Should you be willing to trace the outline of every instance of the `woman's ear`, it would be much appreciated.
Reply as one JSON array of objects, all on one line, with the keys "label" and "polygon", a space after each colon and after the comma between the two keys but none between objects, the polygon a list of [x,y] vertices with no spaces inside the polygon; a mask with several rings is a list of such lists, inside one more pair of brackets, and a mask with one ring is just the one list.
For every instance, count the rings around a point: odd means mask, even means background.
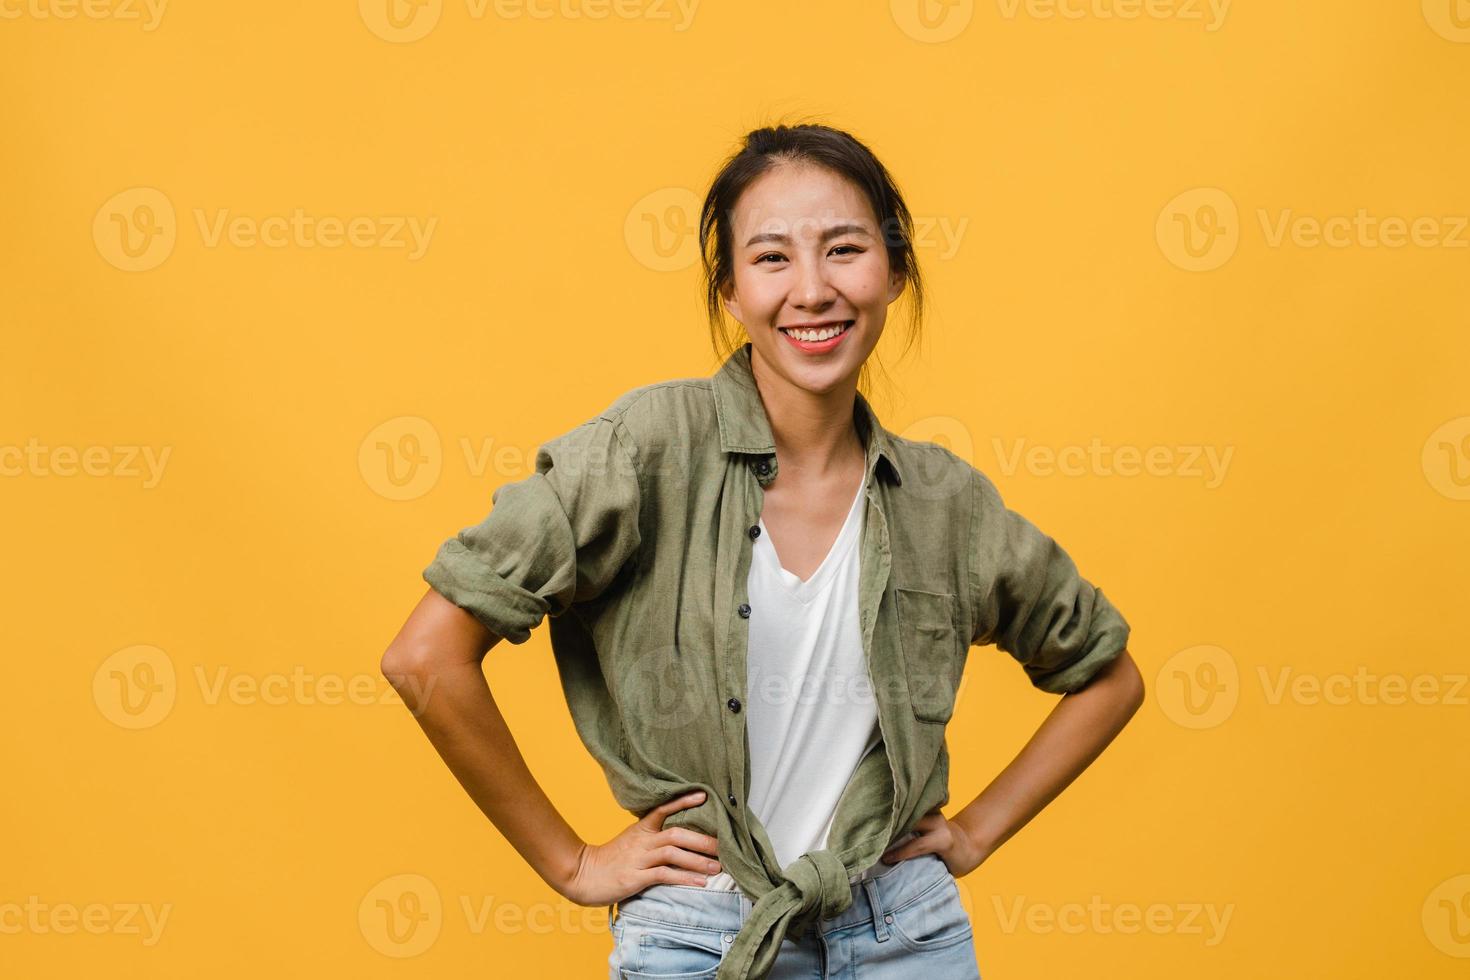
[{"label": "woman's ear", "polygon": [[729,315],[737,321],[743,324],[744,320],[741,313],[740,304],[735,292],[733,284],[728,284],[720,290],[724,306]]},{"label": "woman's ear", "polygon": [[888,303],[891,304],[896,301],[902,293],[906,283],[906,276],[901,272],[894,272],[890,274],[890,281],[888,295]]}]

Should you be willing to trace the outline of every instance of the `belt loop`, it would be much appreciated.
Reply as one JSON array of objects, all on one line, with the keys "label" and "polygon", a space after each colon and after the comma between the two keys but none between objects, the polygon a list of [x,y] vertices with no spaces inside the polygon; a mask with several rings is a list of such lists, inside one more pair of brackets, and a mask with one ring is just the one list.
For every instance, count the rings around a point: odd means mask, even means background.
[{"label": "belt loop", "polygon": [[877,886],[874,880],[866,877],[861,883],[867,895],[871,909],[877,942],[881,943],[889,940],[888,918],[884,911]]},{"label": "belt loop", "polygon": [[615,919],[615,915],[614,911],[618,903],[614,902],[608,906],[608,922],[609,930],[611,931],[614,925]]}]

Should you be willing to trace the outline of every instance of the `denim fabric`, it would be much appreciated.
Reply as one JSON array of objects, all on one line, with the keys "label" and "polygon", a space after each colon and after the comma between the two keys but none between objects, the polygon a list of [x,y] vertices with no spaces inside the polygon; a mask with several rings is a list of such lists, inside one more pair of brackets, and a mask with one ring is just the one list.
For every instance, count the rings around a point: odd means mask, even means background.
[{"label": "denim fabric", "polygon": [[[961,903],[956,881],[938,855],[922,854],[876,872],[871,878],[852,885],[851,906],[799,939],[784,938],[769,977],[773,980],[823,980],[834,976],[850,980],[980,980],[971,923]],[[696,980],[715,977],[737,933],[754,906],[741,892],[711,891],[694,886],[653,885],[608,911],[614,944],[609,959],[609,980]]]},{"label": "denim fabric", "polygon": [[764,493],[782,467],[746,343],[711,377],[666,380],[632,389],[592,419],[540,446],[531,476],[495,488],[489,516],[444,541],[423,575],[428,584],[511,644],[522,644],[545,617],[572,721],[620,806],[637,817],[674,798],[702,789],[707,799],[664,818],[663,828],[688,827],[719,840],[721,866],[756,904],[729,952],[720,980],[761,980],[787,933],[847,909],[851,874],[870,867],[924,816],[948,803],[949,756],[945,737],[969,648],[993,644],[1013,657],[1035,688],[1058,694],[1078,690],[1125,650],[1130,625],[1056,541],[1004,503],[992,480],[947,447],[889,433],[860,391],[852,409],[855,430],[866,448],[858,607],[870,687],[858,694],[875,700],[882,739],[857,767],[835,808],[826,846],[782,866],[766,830],[748,807],[749,769],[746,700],[764,694],[748,688],[749,619],[765,612],[750,605],[746,587]]}]

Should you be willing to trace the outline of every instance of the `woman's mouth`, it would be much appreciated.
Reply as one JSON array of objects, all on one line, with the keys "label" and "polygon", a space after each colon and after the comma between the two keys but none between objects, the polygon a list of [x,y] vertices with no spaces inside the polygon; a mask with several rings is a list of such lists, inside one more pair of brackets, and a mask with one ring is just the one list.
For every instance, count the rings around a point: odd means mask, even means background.
[{"label": "woman's mouth", "polygon": [[807,353],[823,353],[835,349],[850,332],[855,320],[847,320],[823,324],[815,327],[787,327],[778,329],[793,347]]}]

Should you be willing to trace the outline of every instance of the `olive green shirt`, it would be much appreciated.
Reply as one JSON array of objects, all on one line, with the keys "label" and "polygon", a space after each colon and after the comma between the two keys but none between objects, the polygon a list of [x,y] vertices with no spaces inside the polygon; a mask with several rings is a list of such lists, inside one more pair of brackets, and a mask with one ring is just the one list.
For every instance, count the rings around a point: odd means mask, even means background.
[{"label": "olive green shirt", "polygon": [[1130,626],[1055,541],[1004,504],[990,479],[942,445],[900,438],[884,429],[861,391],[855,397],[854,422],[866,447],[865,514],[860,550],[859,624],[883,738],[859,763],[836,808],[825,849],[807,853],[783,868],[761,823],[745,804],[750,771],[746,729],[748,619],[763,614],[747,602],[746,583],[765,490],[780,470],[769,421],[753,378],[747,342],[711,376],[669,380],[632,389],[599,415],[540,446],[531,476],[496,488],[488,517],[444,542],[423,575],[428,584],[504,639],[520,645],[546,615],[559,676],[578,735],[603,769],[617,803],[636,816],[695,789],[707,792],[704,803],[670,814],[663,827],[689,827],[719,839],[721,865],[755,904],[717,973],[722,980],[767,977],[786,934],[798,937],[851,905],[851,882],[924,815],[948,802],[948,757],[945,734],[969,647],[993,643],[1020,663],[1033,686],[1055,694],[1078,690],[1125,649]]}]

